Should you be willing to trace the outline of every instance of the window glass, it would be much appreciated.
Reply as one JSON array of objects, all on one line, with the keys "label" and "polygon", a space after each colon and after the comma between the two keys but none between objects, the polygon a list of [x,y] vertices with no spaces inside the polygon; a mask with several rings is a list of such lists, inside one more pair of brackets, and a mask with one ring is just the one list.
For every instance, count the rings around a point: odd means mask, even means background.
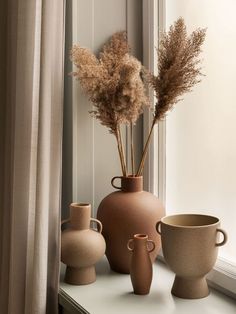
[{"label": "window glass", "polygon": [[178,103],[175,108],[168,116],[166,122],[166,206],[168,214],[179,212],[196,212],[209,214],[219,217],[221,221],[221,227],[227,231],[229,238],[227,245],[220,249],[220,256],[236,264],[236,135],[236,16],[236,0],[180,0],[166,0],[166,23],[167,29],[180,15],[184,18],[189,32],[199,27],[207,28],[207,34],[202,56],[203,60],[203,72],[206,76],[202,78],[202,82],[193,88],[193,92],[184,96],[184,100]]}]

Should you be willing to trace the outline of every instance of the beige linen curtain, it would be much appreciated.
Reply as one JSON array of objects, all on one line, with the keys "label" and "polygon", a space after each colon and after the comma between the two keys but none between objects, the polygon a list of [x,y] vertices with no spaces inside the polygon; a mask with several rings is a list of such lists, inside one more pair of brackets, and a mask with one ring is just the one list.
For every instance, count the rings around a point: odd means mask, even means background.
[{"label": "beige linen curtain", "polygon": [[52,314],[57,312],[57,297],[59,266],[60,226],[61,167],[62,155],[62,125],[64,38],[64,0],[3,0],[0,4],[0,314],[41,314],[48,313]]}]

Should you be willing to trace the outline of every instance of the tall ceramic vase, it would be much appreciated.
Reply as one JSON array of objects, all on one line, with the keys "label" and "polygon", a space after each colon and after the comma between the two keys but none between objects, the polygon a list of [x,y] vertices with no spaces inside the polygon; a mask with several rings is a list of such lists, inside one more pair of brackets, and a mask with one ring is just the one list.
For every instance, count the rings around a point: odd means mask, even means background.
[{"label": "tall ceramic vase", "polygon": [[[150,193],[143,190],[143,177],[114,177],[111,182],[112,186],[119,191],[117,191],[112,193],[103,199],[99,206],[97,216],[103,225],[103,234],[106,241],[106,253],[111,269],[117,272],[124,273],[129,273],[130,255],[127,249],[127,241],[134,236],[133,235],[138,233],[147,234],[149,238],[155,242],[155,249],[150,255],[152,263],[155,259],[161,246],[160,236],[156,233],[155,224],[164,216],[165,212],[163,205],[157,197]],[[121,186],[117,186],[114,182],[117,178],[121,180]]]},{"label": "tall ceramic vase", "polygon": [[[95,219],[91,218],[91,205],[87,204],[82,204],[72,203],[70,206],[70,218],[62,222],[62,225],[68,222],[70,226],[62,232],[61,241],[61,261],[67,265],[65,277],[65,281],[70,284],[81,285],[92,283],[96,280],[95,263],[105,254],[105,242],[103,237],[101,234],[102,230],[102,226],[101,222]],[[98,224],[98,231],[90,229],[90,223],[94,221]]]},{"label": "tall ceramic vase", "polygon": [[131,280],[135,294],[144,295],[149,293],[152,280],[152,265],[150,257],[150,253],[155,250],[155,243],[151,240],[149,240],[147,235],[143,234],[136,234],[133,238],[128,241],[127,246],[128,250],[132,252],[131,256],[130,271]]}]

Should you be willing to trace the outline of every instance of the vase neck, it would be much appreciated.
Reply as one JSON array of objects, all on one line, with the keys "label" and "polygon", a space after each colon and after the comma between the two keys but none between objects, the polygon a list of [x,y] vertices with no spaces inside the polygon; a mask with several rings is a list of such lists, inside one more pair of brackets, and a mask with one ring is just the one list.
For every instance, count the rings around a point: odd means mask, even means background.
[{"label": "vase neck", "polygon": [[125,192],[139,192],[143,191],[143,177],[141,176],[137,177],[133,176],[129,176],[127,177],[122,177],[121,180],[121,190]]},{"label": "vase neck", "polygon": [[82,230],[91,228],[90,227],[91,210],[91,206],[90,204],[76,203],[72,203],[70,206],[70,219],[71,227],[74,229]]},{"label": "vase neck", "polygon": [[136,234],[134,237],[134,250],[140,249],[143,250],[143,248],[146,252],[147,248],[147,244],[148,236],[143,234]]}]

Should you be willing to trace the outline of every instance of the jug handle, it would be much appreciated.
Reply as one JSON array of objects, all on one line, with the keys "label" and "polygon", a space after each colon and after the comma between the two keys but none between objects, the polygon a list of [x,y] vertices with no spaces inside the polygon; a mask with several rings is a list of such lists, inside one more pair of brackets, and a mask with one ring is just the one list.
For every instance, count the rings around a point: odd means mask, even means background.
[{"label": "jug handle", "polygon": [[121,185],[120,187],[115,185],[114,182],[116,179],[122,179],[122,177],[120,176],[116,176],[112,178],[111,182],[112,188],[113,186],[116,190],[117,189],[121,190]]},{"label": "jug handle", "polygon": [[130,247],[130,243],[133,242],[133,239],[129,239],[131,240],[128,240],[127,247],[129,251],[133,251],[133,248]]},{"label": "jug handle", "polygon": [[228,238],[227,234],[223,229],[217,228],[216,231],[222,233],[224,238],[223,239],[221,242],[217,243],[216,242],[216,246],[222,246],[226,243]]},{"label": "jug handle", "polygon": [[94,218],[91,218],[90,221],[92,222],[96,222],[98,226],[97,228],[97,232],[102,233],[102,229],[103,229],[102,223],[98,220]]},{"label": "jug handle", "polygon": [[160,227],[161,223],[161,221],[158,221],[156,225],[156,229],[157,233],[161,235],[161,231],[159,227]]},{"label": "jug handle", "polygon": [[152,247],[153,246],[150,250],[148,246],[148,244],[147,247],[149,253],[150,253],[154,251],[156,247],[155,242],[152,240],[147,240],[147,245],[148,243],[152,243]]},{"label": "jug handle", "polygon": [[64,219],[66,220],[62,220],[61,222],[61,226],[62,228],[63,224],[70,222],[70,219]]}]

